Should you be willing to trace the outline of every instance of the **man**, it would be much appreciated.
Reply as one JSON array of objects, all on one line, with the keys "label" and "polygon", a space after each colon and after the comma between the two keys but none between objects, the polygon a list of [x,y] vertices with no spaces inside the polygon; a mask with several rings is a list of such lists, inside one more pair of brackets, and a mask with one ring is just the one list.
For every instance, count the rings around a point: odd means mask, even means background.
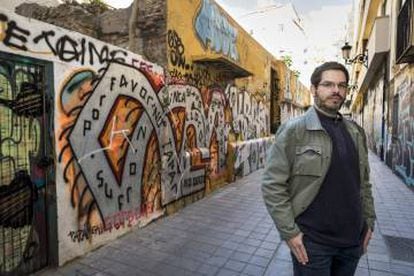
[{"label": "man", "polygon": [[311,77],[311,91],[315,104],[303,115],[281,125],[276,134],[276,140],[271,149],[263,175],[262,190],[266,206],[283,240],[287,242],[292,254],[294,275],[354,275],[360,256],[365,253],[373,230],[375,215],[369,175],[368,153],[363,129],[352,122],[347,120],[338,112],[345,99],[348,88],[349,74],[344,66],[335,62],[327,62],[316,68]]}]

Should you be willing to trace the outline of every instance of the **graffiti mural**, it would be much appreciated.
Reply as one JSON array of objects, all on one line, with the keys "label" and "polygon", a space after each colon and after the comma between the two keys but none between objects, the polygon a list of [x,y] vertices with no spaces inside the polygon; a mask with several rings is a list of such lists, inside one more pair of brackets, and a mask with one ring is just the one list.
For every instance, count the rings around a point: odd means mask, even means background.
[{"label": "graffiti mural", "polygon": [[222,13],[214,2],[210,0],[204,0],[195,21],[195,30],[200,41],[205,49],[210,48],[212,51],[223,54],[234,60],[239,60],[239,55],[236,45],[237,35],[237,29],[233,27],[226,17]]},{"label": "graffiti mural", "polygon": [[266,154],[274,140],[274,136],[270,138],[260,139],[255,139],[243,142],[230,143],[235,160],[233,169],[234,171],[233,180],[247,175],[263,167],[265,163],[266,159]]},{"label": "graffiti mural", "polygon": [[394,148],[393,157],[393,163],[396,173],[401,176],[407,185],[414,185],[414,119],[414,97],[412,96],[414,93],[414,83],[408,76],[396,87],[396,91],[399,98],[398,115],[398,138]]},{"label": "graffiti mural", "polygon": [[[26,61],[32,58],[53,62],[54,69],[47,78],[54,81],[55,99],[47,108],[55,108],[55,118],[46,119],[55,122],[54,133],[47,134],[56,137],[56,169],[58,217],[65,217],[65,221],[58,221],[60,248],[66,248],[58,261],[63,262],[85,251],[89,247],[73,247],[66,242],[86,240],[90,244],[101,236],[95,233],[117,236],[135,224],[144,224],[161,214],[161,178],[170,177],[169,170],[164,170],[166,175],[160,176],[161,156],[156,133],[151,131],[150,116],[161,117],[155,112],[149,116],[144,112],[144,104],[153,104],[148,97],[141,102],[128,95],[114,95],[126,87],[124,77],[120,76],[117,84],[110,93],[102,92],[102,84],[110,74],[107,70],[110,63],[128,64],[128,68],[136,68],[134,72],[140,72],[137,78],[128,78],[128,88],[137,86],[133,81],[144,79],[150,95],[165,85],[162,68],[122,49],[70,31],[0,11],[0,51],[22,56]],[[41,91],[46,86],[36,87],[42,80],[34,78],[39,70],[24,74],[24,68],[12,71],[7,68],[9,60],[1,64],[0,80],[2,84],[0,95],[1,123],[1,183],[13,183],[14,172],[27,171],[35,188],[41,188],[44,184],[43,171],[32,164],[36,157],[42,157],[44,150],[41,145],[44,134],[37,119],[43,112],[43,98],[37,96],[36,91]],[[46,238],[36,233],[39,229],[38,222],[45,222],[45,218],[39,217],[36,211],[44,202],[29,204],[36,198],[27,185],[16,187],[14,195],[4,189],[1,204],[20,203],[16,198],[25,199],[27,214],[37,218],[35,227],[31,227],[32,219],[27,219],[28,225],[18,233],[14,228],[14,235],[2,235],[1,243],[6,250],[0,259],[7,263],[0,264],[0,270],[12,271],[17,266],[21,267],[22,260],[40,252],[36,244],[46,243]],[[89,152],[79,150],[78,134],[100,146]],[[144,156],[154,162],[146,162],[141,168],[131,161],[130,148],[139,149],[141,160]],[[15,219],[19,217],[3,208],[5,221],[9,217]],[[8,244],[21,245],[21,250],[9,250]],[[162,153],[175,151],[166,145]],[[91,166],[95,174],[93,180],[88,172]],[[101,105],[108,107],[107,114],[102,113]],[[136,145],[137,140],[145,142],[146,147]],[[93,103],[96,96],[106,95],[97,102]],[[132,186],[127,180],[134,178],[137,183]],[[102,159],[93,163],[93,154]],[[90,116],[84,115],[92,107]],[[143,95],[145,90],[140,90],[138,94]],[[79,235],[79,230],[88,235]],[[13,158],[13,154],[18,155],[19,159]],[[52,90],[53,85],[47,84]],[[154,108],[145,106],[149,110]],[[141,179],[137,180],[141,172]]]},{"label": "graffiti mural", "polygon": [[168,46],[168,60],[171,65],[171,68],[168,74],[167,79],[168,84],[185,84],[194,86],[199,88],[204,86],[208,86],[214,84],[218,85],[224,83],[225,78],[222,73],[217,72],[210,70],[207,68],[193,63],[186,58],[185,46],[184,45],[181,38],[175,30],[168,30],[167,36]]},{"label": "graffiti mural", "polygon": [[[62,263],[128,231],[135,225],[142,226],[164,214],[170,204],[185,197],[207,191],[216,183],[227,181],[229,167],[238,175],[244,175],[262,167],[269,141],[262,138],[269,134],[269,110],[264,97],[258,98],[250,91],[209,68],[193,64],[187,59],[185,46],[178,33],[171,29],[167,33],[169,66],[168,77],[164,76],[164,69],[122,49],[70,31],[0,11],[0,52],[52,63],[53,69],[47,77],[54,82],[49,85],[54,97],[48,106],[52,111],[54,124],[47,134],[54,137],[57,216],[58,220],[59,262]],[[8,81],[14,78],[0,63],[1,88],[0,92],[1,124],[1,171],[2,183],[12,183],[14,175],[2,173],[9,168],[26,168],[30,176],[35,175],[36,168],[31,167],[32,159],[42,153],[41,141],[45,136],[39,117],[45,107],[43,100],[36,95],[38,81],[28,74],[25,80],[18,83]],[[223,53],[234,59],[238,58],[235,41],[237,32],[213,4],[205,0],[197,18],[199,35],[212,50]],[[23,184],[18,189],[22,199],[35,202],[35,193]],[[20,234],[27,242],[30,252],[35,252],[31,229],[27,227],[27,235]],[[215,28],[209,29],[199,24],[214,15]],[[31,177],[34,187],[42,187],[42,177]],[[231,153],[229,147],[234,141],[243,142]],[[17,152],[22,157],[18,160],[10,157]],[[12,127],[17,120],[22,127],[19,129]],[[17,225],[30,225],[31,219]],[[9,193],[8,201],[18,197]],[[24,95],[17,94],[18,89],[25,91]],[[19,218],[6,210],[6,215]],[[26,147],[21,150],[23,144],[15,141],[24,141]],[[21,69],[14,72],[24,75]],[[30,109],[25,104],[30,101]]]},{"label": "graffiti mural", "polygon": [[234,86],[228,85],[225,93],[231,110],[232,118],[232,131],[239,136],[239,140],[247,140],[262,137],[269,133],[270,116],[268,110],[262,102],[258,101],[248,92],[244,90],[241,90]]},{"label": "graffiti mural", "polygon": [[[80,210],[88,210],[81,217],[81,225],[89,225],[94,209],[100,215],[103,224],[107,225],[105,218],[122,211],[144,206],[143,210],[148,211],[147,206],[162,206],[153,202],[154,200],[164,205],[204,188],[209,167],[211,178],[224,172],[226,165],[228,137],[230,130],[246,138],[257,138],[267,131],[266,123],[269,119],[265,108],[246,92],[241,92],[235,87],[229,86],[224,94],[221,90],[211,90],[204,103],[202,93],[195,87],[184,85],[171,85],[164,87],[158,94],[144,75],[135,68],[117,63],[111,63],[101,76],[94,79],[93,71],[79,71],[68,80],[62,91],[61,98],[62,111],[68,118],[75,116],[64,127],[58,139],[67,141],[62,146],[59,159],[64,165],[64,179],[71,183],[72,204],[78,203]],[[157,197],[148,202],[142,202],[143,188],[148,181],[158,189]],[[146,163],[160,164],[155,170],[158,176],[154,178],[144,177]],[[226,119],[226,110],[230,111],[232,120]],[[153,145],[156,154],[146,152]],[[64,159],[64,151],[73,152]],[[91,91],[94,80],[96,85]]]},{"label": "graffiti mural", "polygon": [[284,94],[285,100],[290,101],[288,100],[292,100],[291,82],[292,77],[291,72],[290,70],[286,70],[285,81],[286,85],[286,89]]},{"label": "graffiti mural", "polygon": [[383,144],[382,129],[383,107],[383,81],[381,78],[375,85],[368,90],[367,97],[367,104],[365,109],[364,107],[364,128],[367,134],[367,141],[369,148],[373,150],[377,155],[380,155],[382,150]]},{"label": "graffiti mural", "polygon": [[[175,135],[179,150],[178,155],[181,160],[182,176],[184,184],[183,191],[183,195],[199,190],[205,186],[207,164],[210,160],[209,142],[211,141],[211,137],[218,131],[222,131],[225,126],[224,121],[220,121],[216,129],[213,120],[217,116],[223,115],[224,111],[216,108],[211,104],[206,116],[205,106],[200,91],[195,87],[184,85],[170,85],[160,92],[160,97],[165,109],[169,111],[169,116],[176,126],[176,135]],[[223,102],[219,102],[216,106],[223,106]],[[222,154],[225,155],[225,149],[221,147]],[[182,116],[179,116],[178,110],[182,110]],[[214,96],[215,98],[220,100],[220,97]],[[195,182],[195,186],[190,184]]]},{"label": "graffiti mural", "polygon": [[174,67],[180,67],[185,69],[188,70],[191,68],[191,64],[186,63],[186,59],[184,54],[185,50],[185,46],[183,44],[181,39],[178,35],[176,31],[172,30],[169,30],[167,35],[168,39],[168,45],[170,50],[169,55],[169,59],[171,63]]},{"label": "graffiti mural", "polygon": [[[101,78],[88,70],[78,71],[66,81],[61,94],[61,104],[62,112],[59,117],[65,124],[59,136],[60,147],[59,160],[64,167],[63,174],[65,182],[69,184],[72,206],[78,208],[79,228],[89,229],[97,225],[105,230],[110,230],[120,224],[124,225],[126,218],[122,216],[113,216],[121,212],[135,210],[141,215],[153,212],[160,209],[160,184],[158,175],[150,172],[159,171],[160,161],[160,156],[154,146],[157,141],[157,135],[154,131],[154,126],[164,123],[160,120],[160,107],[152,87],[142,73],[132,67],[122,66],[114,62],[103,72]],[[155,162],[144,166],[143,158],[149,158]],[[128,220],[130,225],[138,223],[139,216],[135,216],[133,221]],[[146,114],[145,108],[154,110],[152,114]],[[126,70],[116,72],[120,67]],[[145,81],[145,85],[141,85],[141,81]]]}]

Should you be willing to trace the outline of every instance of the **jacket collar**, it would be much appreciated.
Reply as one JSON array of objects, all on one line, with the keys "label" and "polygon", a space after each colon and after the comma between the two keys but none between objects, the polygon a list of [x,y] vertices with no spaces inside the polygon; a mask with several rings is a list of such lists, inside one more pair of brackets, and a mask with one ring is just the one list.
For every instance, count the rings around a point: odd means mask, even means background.
[{"label": "jacket collar", "polygon": [[[305,118],[306,126],[307,130],[324,130],[319,119],[316,109],[312,105],[307,111],[305,114]],[[352,138],[356,145],[358,145],[358,141],[357,137],[359,136],[359,132],[357,128],[353,125],[354,123],[347,121],[349,120],[344,119],[344,122],[347,128],[350,132]]]},{"label": "jacket collar", "polygon": [[306,128],[309,130],[323,130],[323,128],[321,124],[316,110],[314,106],[311,106],[307,111],[305,114],[305,116]]}]

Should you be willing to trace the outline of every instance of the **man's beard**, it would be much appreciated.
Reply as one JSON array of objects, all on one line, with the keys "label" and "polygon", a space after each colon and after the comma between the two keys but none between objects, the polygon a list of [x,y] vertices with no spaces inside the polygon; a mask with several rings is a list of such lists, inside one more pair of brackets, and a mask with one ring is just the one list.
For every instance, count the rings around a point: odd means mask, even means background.
[{"label": "man's beard", "polygon": [[[340,99],[337,100],[341,102],[340,103],[338,106],[338,108],[331,108],[323,103],[319,97],[316,95],[314,96],[314,101],[317,106],[324,111],[329,113],[331,114],[335,114],[339,111],[342,106],[344,102],[344,98],[339,95],[336,96]],[[329,97],[324,100],[326,101],[333,97]]]}]

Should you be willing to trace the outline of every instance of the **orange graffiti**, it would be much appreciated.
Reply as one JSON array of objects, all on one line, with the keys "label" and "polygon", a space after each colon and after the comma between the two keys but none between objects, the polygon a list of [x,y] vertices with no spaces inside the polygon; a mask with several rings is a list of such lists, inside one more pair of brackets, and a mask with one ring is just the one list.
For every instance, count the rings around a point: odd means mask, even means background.
[{"label": "orange graffiti", "polygon": [[146,156],[145,160],[149,160],[145,164],[143,170],[143,176],[141,189],[142,199],[141,210],[141,215],[145,216],[151,213],[153,213],[162,209],[161,200],[161,177],[160,173],[161,169],[161,162],[157,138],[154,131],[149,141],[146,152]]},{"label": "orange graffiti", "polygon": [[62,83],[57,113],[57,117],[61,127],[57,131],[57,143],[58,161],[61,165],[63,169],[63,177],[66,184],[66,191],[70,196],[72,207],[76,208],[78,212],[78,226],[82,227],[85,225],[96,225],[102,222],[94,199],[81,172],[74,155],[69,144],[68,138],[70,131],[73,127],[82,108],[92,92],[92,84],[94,73],[88,69],[80,69],[71,73]]},{"label": "orange graffiti", "polygon": [[[112,116],[109,116],[103,129],[99,137],[99,141],[103,148],[108,148],[104,152],[113,171],[117,179],[119,185],[121,185],[122,175],[124,167],[126,155],[129,148],[128,138],[130,140],[135,127],[144,110],[141,104],[135,100],[131,100],[124,96],[119,96],[113,106],[111,113]],[[123,131],[124,135],[113,135],[113,131]]]},{"label": "orange graffiti", "polygon": [[169,118],[172,123],[173,129],[175,132],[176,140],[175,138],[177,153],[181,151],[183,135],[184,131],[186,115],[185,114],[185,108],[183,107],[176,107],[168,114]]}]

